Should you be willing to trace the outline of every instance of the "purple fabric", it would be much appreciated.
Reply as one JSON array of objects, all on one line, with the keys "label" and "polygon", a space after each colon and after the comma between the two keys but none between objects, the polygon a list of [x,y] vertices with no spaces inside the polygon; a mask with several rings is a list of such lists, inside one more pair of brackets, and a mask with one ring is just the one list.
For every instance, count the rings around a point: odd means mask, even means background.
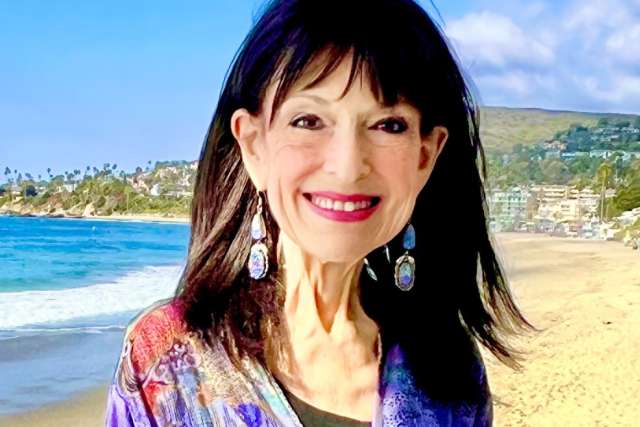
[{"label": "purple fabric", "polygon": [[106,417],[106,426],[113,427],[134,427],[135,425],[132,419],[132,416],[127,402],[120,394],[117,390],[117,388],[114,383],[109,389],[108,398]]},{"label": "purple fabric", "polygon": [[[380,404],[378,410],[379,416],[374,425],[386,427],[404,426],[413,427],[487,427],[492,425],[493,414],[492,401],[483,364],[479,359],[477,367],[478,381],[486,392],[481,401],[474,405],[441,405],[428,398],[422,391],[418,390],[407,366],[406,358],[400,347],[396,346],[390,349],[386,359],[380,384]],[[179,425],[199,427],[218,425],[220,421],[225,426],[297,426],[299,422],[294,412],[287,413],[290,419],[278,423],[264,414],[257,403],[268,404],[274,400],[268,397],[270,392],[261,391],[255,395],[256,402],[247,402],[234,406],[221,401],[207,410],[219,415],[203,419],[200,423],[187,409],[182,398],[174,401],[174,410],[178,418],[185,421]],[[141,403],[140,394],[136,393],[129,397],[120,393],[118,385],[114,383],[109,390],[106,419],[106,427],[133,427],[161,425],[152,414],[146,413],[146,409]],[[255,384],[256,390],[272,390],[273,395],[286,400],[284,395],[266,384]],[[230,417],[230,409],[235,416]]]},{"label": "purple fabric", "polygon": [[[303,427],[298,417],[272,375],[260,364],[245,359],[242,370],[233,364],[221,343],[207,344],[200,335],[189,331],[184,324],[184,314],[179,303],[174,301],[167,304],[160,302],[129,324],[108,397],[105,423],[106,427],[150,427],[169,426],[192,427],[222,426],[227,427]],[[492,400],[482,359],[476,349],[475,376],[484,393],[474,404],[440,403],[431,399],[417,386],[403,349],[397,344],[387,350],[382,368],[377,399],[372,404],[372,427],[487,427],[492,425]]]},{"label": "purple fabric", "polygon": [[432,400],[416,387],[415,381],[408,368],[406,358],[400,347],[396,345],[390,349],[383,371],[380,390],[381,398],[381,425],[386,426],[431,427],[486,427],[492,425],[492,403],[484,367],[479,359],[476,368],[478,382],[485,392],[480,401],[473,405],[461,403],[457,404],[441,404]]}]

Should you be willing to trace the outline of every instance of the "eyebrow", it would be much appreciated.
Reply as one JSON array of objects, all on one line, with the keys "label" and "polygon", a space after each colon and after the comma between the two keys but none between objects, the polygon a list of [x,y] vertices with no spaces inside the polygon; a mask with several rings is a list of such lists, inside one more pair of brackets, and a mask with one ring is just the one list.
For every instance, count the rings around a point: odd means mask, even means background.
[{"label": "eyebrow", "polygon": [[307,98],[312,100],[316,102],[316,103],[325,104],[325,105],[331,103],[327,100],[319,96],[311,94],[297,93],[299,94],[294,94],[289,97],[289,99],[298,97]]}]

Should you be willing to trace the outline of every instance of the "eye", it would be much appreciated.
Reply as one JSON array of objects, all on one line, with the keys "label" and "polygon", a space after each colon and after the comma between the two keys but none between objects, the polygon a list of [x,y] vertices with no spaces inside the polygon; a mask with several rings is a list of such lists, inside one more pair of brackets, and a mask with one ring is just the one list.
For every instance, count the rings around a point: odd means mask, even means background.
[{"label": "eye", "polygon": [[405,120],[401,118],[387,118],[377,123],[374,127],[376,129],[382,130],[388,133],[397,134],[402,133],[407,130],[408,126]]},{"label": "eye", "polygon": [[320,118],[314,115],[307,115],[296,118],[290,124],[290,125],[297,128],[309,129],[314,130],[322,128],[322,123]]}]

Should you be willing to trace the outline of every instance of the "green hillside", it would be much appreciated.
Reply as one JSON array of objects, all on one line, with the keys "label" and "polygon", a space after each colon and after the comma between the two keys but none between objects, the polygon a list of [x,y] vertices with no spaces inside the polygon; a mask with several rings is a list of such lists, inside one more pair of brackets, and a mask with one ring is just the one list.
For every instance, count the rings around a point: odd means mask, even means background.
[{"label": "green hillside", "polygon": [[613,118],[617,120],[627,119],[632,120],[638,116],[619,114],[587,113],[579,112],[557,111],[538,109],[522,109],[498,107],[482,107],[480,119],[481,138],[484,146],[488,151],[511,152],[514,145],[519,144],[527,145],[533,143],[539,143],[553,138],[556,133],[567,129],[573,124],[580,124],[584,126],[593,126],[602,118]]}]

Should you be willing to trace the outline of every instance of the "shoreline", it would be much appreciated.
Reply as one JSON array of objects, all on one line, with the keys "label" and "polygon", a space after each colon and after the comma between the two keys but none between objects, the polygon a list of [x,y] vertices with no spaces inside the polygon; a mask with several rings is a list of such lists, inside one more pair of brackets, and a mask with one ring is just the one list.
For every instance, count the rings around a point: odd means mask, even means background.
[{"label": "shoreline", "polygon": [[[496,241],[496,251],[506,271],[514,297],[525,315],[542,332],[522,336],[512,342],[516,347],[527,352],[522,371],[514,371],[503,365],[481,347],[494,400],[494,425],[580,425],[592,422],[631,425],[640,415],[633,400],[640,390],[640,385],[629,372],[637,372],[640,366],[633,346],[640,336],[640,269],[629,268],[640,264],[638,253],[622,246],[619,242],[555,237],[525,233],[498,233]],[[104,385],[81,391],[64,401],[44,405],[27,412],[0,417],[0,427],[37,427],[53,425],[76,426],[104,426],[108,383]]]},{"label": "shoreline", "polygon": [[81,391],[72,397],[59,402],[47,404],[35,409],[13,415],[0,416],[0,427],[44,427],[55,425],[70,427],[78,427],[103,426],[105,421],[108,389],[109,384],[95,387]]},{"label": "shoreline", "polygon": [[93,220],[114,221],[152,222],[181,223],[190,224],[190,218],[186,216],[169,217],[155,214],[115,214],[107,216],[105,215],[83,216],[61,215],[33,214],[23,215],[25,214],[5,213],[1,213],[0,216],[5,216],[27,218],[65,219]]}]

